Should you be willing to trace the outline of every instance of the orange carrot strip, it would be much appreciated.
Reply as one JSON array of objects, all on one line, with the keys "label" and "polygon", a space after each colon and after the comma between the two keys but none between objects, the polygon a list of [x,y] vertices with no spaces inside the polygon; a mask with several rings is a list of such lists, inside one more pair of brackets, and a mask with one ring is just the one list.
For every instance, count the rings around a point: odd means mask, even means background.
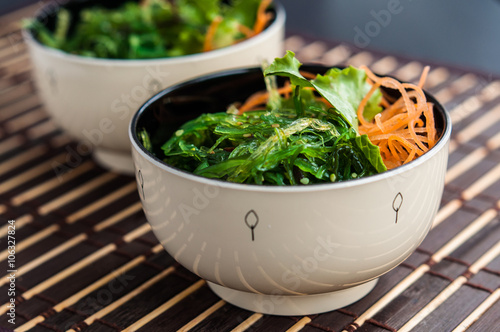
[{"label": "orange carrot strip", "polygon": [[317,75],[313,73],[305,71],[301,71],[303,70],[299,71],[301,75],[310,80],[313,79],[315,79]]},{"label": "orange carrot strip", "polygon": [[239,113],[240,115],[258,105],[260,105],[268,101],[268,92],[266,91],[262,91],[264,92],[259,92],[254,94],[248,98],[245,102],[239,109]]},{"label": "orange carrot strip", "polygon": [[272,19],[272,15],[268,15],[266,11],[270,4],[271,4],[272,0],[262,0],[260,4],[259,5],[257,12],[257,16],[253,29],[254,33],[257,34],[264,30],[268,22]]},{"label": "orange carrot strip", "polygon": [[430,68],[430,66],[425,66],[422,72],[418,85],[418,87],[423,88],[424,85],[428,75]]},{"label": "orange carrot strip", "polygon": [[291,94],[292,90],[290,81],[286,81],[283,88],[283,93],[280,94],[282,94],[284,98],[289,98]]},{"label": "orange carrot strip", "polygon": [[[252,110],[255,106],[262,105],[268,102],[269,94],[267,91],[261,91],[255,93],[247,99],[243,105],[239,108],[239,112],[238,114],[240,115],[247,111]],[[292,88],[290,84],[289,84],[277,89],[278,93],[281,95],[288,95],[292,92]]]},{"label": "orange carrot strip", "polygon": [[372,86],[369,91],[364,97],[360,103],[357,110],[358,121],[364,126],[368,127],[372,126],[364,117],[364,110],[366,105],[368,101],[371,97],[372,95],[380,85],[381,84],[379,81],[375,81],[375,82]]},{"label": "orange carrot strip", "polygon": [[407,92],[401,83],[394,79],[390,78],[389,77],[387,81],[381,82],[381,86],[383,86],[389,88],[396,89],[400,92],[408,113],[410,117],[413,117],[415,112],[415,107],[410,98]]},{"label": "orange carrot strip", "polygon": [[[397,132],[392,132],[385,134],[374,135],[369,137],[373,144],[379,141],[386,140],[390,137],[394,135],[404,138],[412,142],[412,138],[410,133],[406,131],[395,131]],[[423,135],[420,139],[424,142],[428,142],[428,138],[424,136]],[[421,128],[420,132],[424,132],[426,128]]]},{"label": "orange carrot strip", "polygon": [[[255,35],[255,31],[246,26],[242,24],[238,24],[238,30],[245,35],[246,38],[249,38]],[[244,40],[245,38],[241,39]]]},{"label": "orange carrot strip", "polygon": [[392,136],[388,138],[388,145],[389,151],[390,151],[392,156],[396,161],[400,161],[400,157],[394,143],[395,143],[395,141]]},{"label": "orange carrot strip", "polygon": [[433,105],[432,103],[428,103],[428,107],[425,114],[424,115],[426,120],[426,127],[428,134],[429,143],[429,147],[431,148],[435,145],[436,135],[437,135],[435,125],[434,114],[432,110],[433,109]]},{"label": "orange carrot strip", "polygon": [[414,113],[414,106],[411,101],[405,89],[401,83],[393,78],[387,77],[380,78],[374,74],[365,66],[360,66],[360,68],[364,69],[368,77],[375,82],[380,82],[380,86],[383,86],[389,88],[398,90],[401,94],[407,109],[408,113],[409,113],[411,117]]},{"label": "orange carrot strip", "polygon": [[[417,103],[416,107],[417,109],[418,114],[420,117],[420,114],[424,114],[427,107],[426,98],[425,100],[425,95],[421,88],[412,84],[407,83],[403,83],[403,87],[412,89],[416,91],[417,93],[415,95]],[[419,139],[414,130],[415,126],[415,123],[417,119],[413,119],[408,127],[409,130],[416,143],[419,147],[420,149],[424,151],[428,151],[428,147],[425,146]]]},{"label": "orange carrot strip", "polygon": [[380,105],[385,108],[389,107],[390,105],[389,101],[384,97],[382,97]]},{"label": "orange carrot strip", "polygon": [[219,25],[222,21],[222,17],[218,16],[216,16],[212,21],[210,25],[207,30],[207,32],[205,36],[203,47],[203,52],[207,52],[208,51],[213,50],[213,39],[215,35],[215,33]]},{"label": "orange carrot strip", "polygon": [[379,113],[375,115],[374,119],[377,126],[380,130],[382,133],[386,133],[386,131],[384,127],[384,125],[381,120],[381,114]]},{"label": "orange carrot strip", "polygon": [[367,66],[363,65],[362,65],[358,67],[366,72],[368,78],[374,82],[378,81],[379,77],[374,74]]},{"label": "orange carrot strip", "polygon": [[407,140],[399,136],[393,135],[392,138],[393,139],[397,141],[408,151],[410,151],[414,149],[418,155],[422,155],[423,153],[423,151],[419,150],[417,146],[411,143]]},{"label": "orange carrot strip", "polygon": [[[398,114],[388,120],[384,122],[384,131],[378,130],[378,127],[371,127],[371,128],[367,133],[375,134],[384,132],[389,133],[399,129],[401,129],[407,126],[408,125],[407,118],[408,118],[406,114]],[[382,118],[382,116],[379,117]]]},{"label": "orange carrot strip", "polygon": [[278,93],[281,95],[285,94],[289,94],[293,91],[292,90],[291,84],[286,84],[282,87],[277,89]]},{"label": "orange carrot strip", "polygon": [[[383,120],[387,119],[391,117],[397,113],[404,112],[406,112],[406,109],[404,107],[404,101],[402,97],[399,98],[393,102],[393,104],[386,108],[382,113],[382,118]],[[408,94],[409,97],[412,98],[415,96],[416,92],[414,91],[409,91]]]},{"label": "orange carrot strip", "polygon": [[404,102],[402,99],[398,99],[395,103],[386,108],[383,112],[379,113],[381,114],[381,120],[383,121],[387,121],[393,117],[397,115],[403,114],[406,115],[406,111],[404,107]]},{"label": "orange carrot strip", "polygon": [[390,154],[390,153],[387,146],[387,139],[383,140],[382,142],[382,140],[376,145],[379,147],[381,154]]},{"label": "orange carrot strip", "polygon": [[409,153],[408,159],[407,157],[403,163],[404,164],[405,164],[411,161],[415,158],[416,153],[415,150],[411,150],[410,155]]}]

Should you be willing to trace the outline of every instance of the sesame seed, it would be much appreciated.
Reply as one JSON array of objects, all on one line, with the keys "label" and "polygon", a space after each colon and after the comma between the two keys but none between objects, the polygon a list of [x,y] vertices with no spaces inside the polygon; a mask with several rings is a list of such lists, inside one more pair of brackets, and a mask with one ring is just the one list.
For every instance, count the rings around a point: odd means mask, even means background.
[{"label": "sesame seed", "polygon": [[184,132],[184,130],[180,129],[181,130],[177,130],[175,133],[176,136],[181,136]]},{"label": "sesame seed", "polygon": [[248,138],[254,136],[250,133],[247,133],[243,134],[243,137]]},{"label": "sesame seed", "polygon": [[278,124],[272,124],[271,127],[276,128],[280,127],[280,125]]}]

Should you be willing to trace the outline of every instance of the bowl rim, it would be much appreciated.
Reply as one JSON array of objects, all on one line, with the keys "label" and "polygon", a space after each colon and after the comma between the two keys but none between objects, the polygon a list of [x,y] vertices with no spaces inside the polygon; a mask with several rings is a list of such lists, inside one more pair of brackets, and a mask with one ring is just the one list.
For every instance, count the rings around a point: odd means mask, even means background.
[{"label": "bowl rim", "polygon": [[[273,3],[276,14],[275,18],[269,26],[260,33],[239,43],[207,52],[189,54],[180,56],[159,58],[143,59],[116,59],[92,57],[73,54],[54,48],[45,45],[38,41],[29,30],[23,27],[21,33],[25,42],[40,51],[57,58],[71,62],[91,65],[104,66],[138,66],[166,64],[172,65],[209,60],[220,56],[229,55],[245,49],[255,47],[262,39],[266,39],[269,36],[279,32],[280,29],[284,28],[286,20],[286,12],[283,5],[278,1],[274,0]],[[32,18],[38,18],[47,7],[60,6],[58,0],[53,0],[38,9]]]},{"label": "bowl rim", "polygon": [[[260,67],[245,67],[235,69],[223,70],[208,74],[184,81],[164,89],[153,96],[144,103],[133,115],[130,121],[129,128],[129,138],[133,149],[137,152],[146,160],[157,167],[173,175],[195,182],[201,183],[207,185],[236,190],[264,192],[286,193],[301,192],[313,192],[362,186],[368,184],[383,181],[395,177],[419,166],[433,157],[448,146],[451,137],[452,125],[451,118],[448,112],[440,102],[436,100],[434,96],[424,90],[425,94],[433,99],[434,105],[442,110],[444,121],[444,127],[441,136],[435,145],[421,156],[406,164],[384,172],[365,177],[340,182],[311,184],[294,186],[290,185],[284,186],[234,183],[218,179],[207,178],[181,170],[167,164],[144,148],[138,138],[136,129],[139,119],[148,108],[151,105],[172,91],[183,87],[189,85],[204,81],[238,74],[242,74],[261,69]],[[315,63],[304,63],[303,66],[311,65],[323,67],[326,69],[334,67]]]}]

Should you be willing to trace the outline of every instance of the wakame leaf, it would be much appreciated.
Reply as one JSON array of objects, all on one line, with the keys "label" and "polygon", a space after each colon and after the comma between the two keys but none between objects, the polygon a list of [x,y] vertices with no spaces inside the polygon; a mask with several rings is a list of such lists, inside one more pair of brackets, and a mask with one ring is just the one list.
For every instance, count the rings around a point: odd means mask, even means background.
[{"label": "wakame leaf", "polygon": [[384,163],[381,156],[379,147],[372,144],[367,135],[363,135],[355,137],[355,141],[357,145],[364,155],[369,161],[372,165],[379,173],[387,171],[387,168]]}]

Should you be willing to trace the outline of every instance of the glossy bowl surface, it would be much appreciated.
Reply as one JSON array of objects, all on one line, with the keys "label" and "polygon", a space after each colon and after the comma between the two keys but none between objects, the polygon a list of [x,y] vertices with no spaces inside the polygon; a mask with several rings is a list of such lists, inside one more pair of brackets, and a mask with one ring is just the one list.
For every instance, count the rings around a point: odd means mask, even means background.
[{"label": "glossy bowl surface", "polygon": [[[36,40],[29,31],[22,31],[27,44],[33,68],[34,80],[45,108],[57,124],[80,143],[79,151],[92,151],[95,158],[100,164],[112,170],[133,174],[133,164],[130,154],[130,145],[128,137],[128,125],[133,114],[143,103],[160,90],[184,80],[219,70],[260,65],[263,59],[270,61],[284,53],[284,31],[286,15],[283,7],[277,2],[275,19],[269,27],[256,36],[232,46],[204,53],[168,58],[140,60],[127,60],[94,58],[75,55],[45,46]],[[52,1],[42,7],[36,17],[50,25],[53,19],[53,14],[58,8],[57,1]],[[65,6],[72,5],[76,9],[89,1],[64,1]],[[93,2],[113,4],[118,1],[92,1]]]},{"label": "glossy bowl surface", "polygon": [[[451,124],[448,114],[432,96],[428,95],[428,100],[434,103],[435,118],[440,136],[438,143],[424,155],[404,166],[374,176],[342,182],[288,187],[236,184],[197,176],[171,167],[143,148],[136,135],[138,129],[146,128],[151,134],[159,130],[168,135],[182,123],[197,116],[200,112],[222,111],[232,102],[245,100],[251,93],[265,89],[260,68],[247,68],[221,72],[202,77],[165,89],[142,106],[132,119],[129,133],[132,144],[138,187],[145,214],[156,236],[170,254],[182,265],[209,282],[212,289],[225,300],[247,309],[271,314],[288,315],[307,314],[328,311],[350,304],[367,294],[375,285],[377,278],[403,262],[420,244],[430,229],[441,200],[447,163]],[[306,71],[325,72],[325,66],[302,66]]]}]

